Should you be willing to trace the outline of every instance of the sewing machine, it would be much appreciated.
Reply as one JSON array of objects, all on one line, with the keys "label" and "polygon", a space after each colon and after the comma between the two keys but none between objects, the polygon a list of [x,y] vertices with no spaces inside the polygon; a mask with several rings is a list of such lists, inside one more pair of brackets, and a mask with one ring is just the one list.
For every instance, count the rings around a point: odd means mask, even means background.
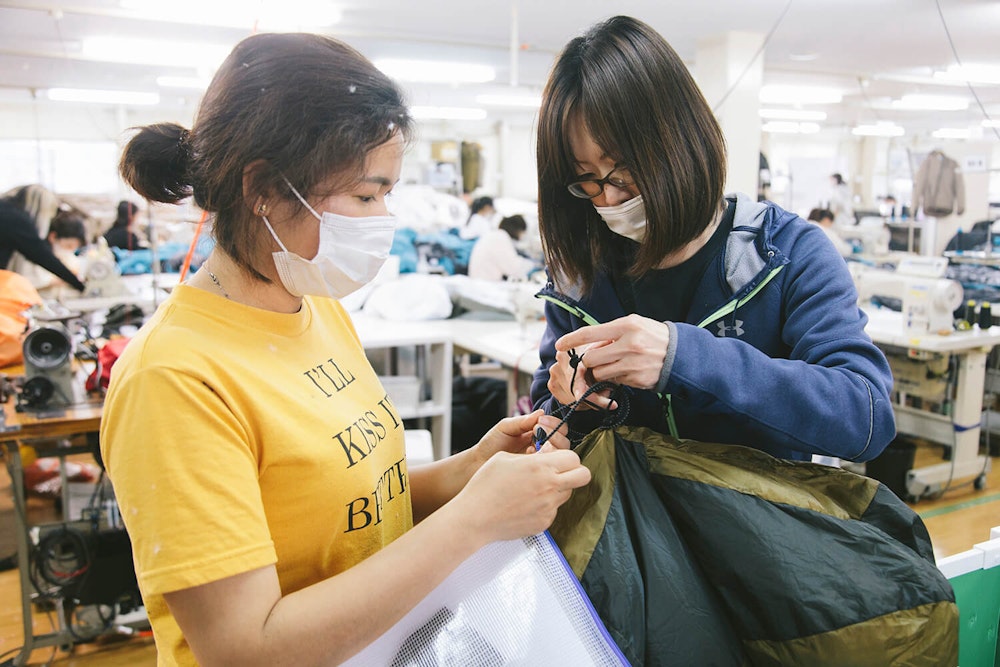
[{"label": "sewing machine", "polygon": [[860,303],[868,302],[874,297],[890,297],[901,301],[903,334],[926,334],[949,333],[954,329],[954,312],[963,302],[964,290],[960,283],[944,277],[948,264],[947,258],[915,256],[904,258],[899,264],[895,271],[868,267],[857,263],[850,264]]},{"label": "sewing machine", "polygon": [[[895,389],[900,397],[893,405],[898,433],[911,435],[942,444],[951,449],[950,461],[916,468],[906,472],[906,492],[910,499],[924,498],[951,488],[955,481],[971,477],[976,488],[983,488],[991,465],[989,457],[980,455],[979,450],[987,354],[1000,342],[1000,327],[976,328],[963,331],[954,331],[954,312],[962,303],[964,294],[960,283],[944,278],[948,265],[947,257],[906,256],[894,272],[851,264],[861,303],[870,318],[865,330],[887,354],[893,369]],[[935,402],[951,397],[951,409],[935,411],[903,402],[902,397],[912,391],[914,396]],[[902,300],[902,313],[886,308],[865,307],[865,302],[876,296],[890,297]],[[953,357],[954,378],[949,381],[945,363],[947,357]],[[942,379],[953,384],[950,388],[941,386]]]},{"label": "sewing machine", "polygon": [[46,408],[65,408],[83,401],[83,385],[73,365],[75,343],[69,330],[60,322],[49,322],[37,326],[28,333],[22,343],[25,374],[25,381],[18,397],[17,410],[40,410]]},{"label": "sewing machine", "polygon": [[83,281],[86,288],[84,296],[89,297],[113,297],[123,295],[128,292],[124,284],[114,255],[102,237],[95,246],[89,248],[81,258],[85,266]]},{"label": "sewing machine", "polygon": [[864,254],[874,256],[883,256],[889,254],[889,245],[891,238],[891,232],[881,217],[871,217],[863,217],[856,225],[847,227],[839,226],[834,227],[837,233],[846,240],[856,240],[860,242]]}]

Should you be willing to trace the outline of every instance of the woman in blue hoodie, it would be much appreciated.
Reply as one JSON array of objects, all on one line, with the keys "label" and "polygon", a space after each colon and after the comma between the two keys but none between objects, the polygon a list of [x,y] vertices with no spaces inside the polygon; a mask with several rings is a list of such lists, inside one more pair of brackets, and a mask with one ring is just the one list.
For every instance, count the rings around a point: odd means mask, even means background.
[{"label": "woman in blue hoodie", "polygon": [[[725,140],[716,119],[682,60],[659,33],[640,21],[621,16],[606,20],[570,42],[558,58],[545,89],[538,126],[539,222],[551,281],[545,289],[547,326],[531,393],[535,406],[562,415],[595,383],[608,380],[627,388],[628,422],[684,438],[752,446],[786,459],[808,460],[814,453],[862,462],[877,456],[896,434],[890,396],[892,377],[885,357],[864,331],[868,317],[858,308],[856,291],[846,265],[819,228],[771,203],[740,194],[725,195]],[[597,426],[616,405],[605,390],[579,403],[568,424],[577,438]]]}]

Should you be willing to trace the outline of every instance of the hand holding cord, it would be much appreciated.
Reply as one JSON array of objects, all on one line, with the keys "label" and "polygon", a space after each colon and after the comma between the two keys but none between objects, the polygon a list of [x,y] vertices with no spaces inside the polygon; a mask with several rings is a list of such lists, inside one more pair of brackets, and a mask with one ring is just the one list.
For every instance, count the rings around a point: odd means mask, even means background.
[{"label": "hand holding cord", "polygon": [[[581,404],[587,404],[592,406],[596,409],[604,412],[604,418],[598,428],[606,429],[615,428],[625,422],[629,413],[629,400],[628,395],[630,391],[628,387],[607,381],[601,381],[589,387],[580,398],[568,405],[559,405],[552,413],[561,417],[560,423],[552,432],[558,431],[561,426],[566,423]],[[611,405],[617,405],[616,408],[601,408],[588,401],[588,397],[592,394],[606,390],[610,392]],[[540,426],[536,431],[535,448],[537,452],[553,433],[546,434]],[[571,356],[571,365],[573,365],[575,379],[575,369],[579,364],[580,357],[573,352]],[[572,364],[575,358],[577,364]]]}]

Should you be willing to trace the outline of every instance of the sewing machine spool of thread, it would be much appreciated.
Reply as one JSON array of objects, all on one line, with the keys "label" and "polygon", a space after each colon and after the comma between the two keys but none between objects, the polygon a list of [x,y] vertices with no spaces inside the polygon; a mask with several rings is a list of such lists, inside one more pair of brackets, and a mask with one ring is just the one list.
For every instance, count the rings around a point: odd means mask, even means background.
[{"label": "sewing machine spool of thread", "polygon": [[992,325],[991,303],[987,301],[982,301],[980,304],[978,322],[980,329],[989,329]]},{"label": "sewing machine spool of thread", "polygon": [[971,299],[966,302],[964,315],[964,319],[970,326],[977,322],[976,315],[976,304],[975,300]]}]

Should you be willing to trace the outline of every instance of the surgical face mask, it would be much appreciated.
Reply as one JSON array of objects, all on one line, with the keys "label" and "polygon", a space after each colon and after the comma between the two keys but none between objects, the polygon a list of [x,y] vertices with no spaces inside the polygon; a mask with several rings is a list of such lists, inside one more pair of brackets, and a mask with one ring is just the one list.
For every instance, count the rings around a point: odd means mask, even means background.
[{"label": "surgical face mask", "polygon": [[315,259],[308,260],[288,250],[277,236],[266,216],[262,217],[269,231],[282,250],[272,253],[280,280],[287,291],[294,296],[312,295],[342,299],[373,280],[388,257],[395,229],[395,219],[391,216],[349,217],[329,212],[317,213],[289,183],[292,192],[320,222],[319,248]]},{"label": "surgical face mask", "polygon": [[645,239],[647,221],[642,196],[639,195],[619,205],[606,207],[595,206],[596,210],[612,232],[640,243]]}]

